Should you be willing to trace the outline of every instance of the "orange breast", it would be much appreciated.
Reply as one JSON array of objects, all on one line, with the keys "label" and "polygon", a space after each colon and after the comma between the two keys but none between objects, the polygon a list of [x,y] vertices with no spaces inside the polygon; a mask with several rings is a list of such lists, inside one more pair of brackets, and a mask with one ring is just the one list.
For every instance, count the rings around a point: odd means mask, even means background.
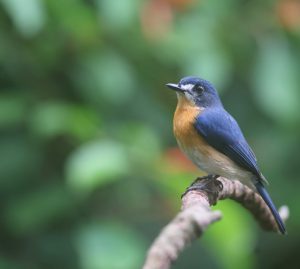
[{"label": "orange breast", "polygon": [[229,178],[238,179],[244,182],[248,182],[251,177],[250,173],[242,169],[238,166],[229,158],[212,147],[206,142],[196,130],[194,126],[194,122],[196,117],[203,112],[203,109],[197,107],[192,104],[184,97],[179,96],[178,104],[174,116],[173,127],[175,136],[180,147],[183,151],[193,162],[196,165],[202,170],[210,174],[220,175]]},{"label": "orange breast", "polygon": [[190,103],[187,99],[183,97],[179,97],[179,98],[173,121],[173,126],[174,134],[180,146],[184,151],[190,148],[200,147],[206,143],[196,131],[194,125],[195,118],[202,112],[201,108],[197,107]]}]

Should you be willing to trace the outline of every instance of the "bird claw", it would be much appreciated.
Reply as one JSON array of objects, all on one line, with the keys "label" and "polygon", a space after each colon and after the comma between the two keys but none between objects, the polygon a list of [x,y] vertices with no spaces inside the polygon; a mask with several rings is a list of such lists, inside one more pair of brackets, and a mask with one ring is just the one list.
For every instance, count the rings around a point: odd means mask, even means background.
[{"label": "bird claw", "polygon": [[221,182],[216,179],[220,176],[216,175],[207,175],[209,176],[198,177],[185,191],[181,196],[182,199],[188,192],[193,191],[204,191],[208,193],[212,193],[215,196],[217,196],[220,190],[221,191],[223,189],[223,185],[222,182]]}]

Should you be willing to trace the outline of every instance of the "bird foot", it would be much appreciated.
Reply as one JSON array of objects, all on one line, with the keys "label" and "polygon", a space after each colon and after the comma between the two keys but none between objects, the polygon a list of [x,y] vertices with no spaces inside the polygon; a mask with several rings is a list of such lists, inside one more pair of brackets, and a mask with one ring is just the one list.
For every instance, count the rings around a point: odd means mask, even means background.
[{"label": "bird foot", "polygon": [[223,184],[219,181],[216,179],[220,176],[216,175],[206,175],[208,176],[199,177],[191,184],[181,196],[182,199],[188,192],[193,191],[202,191],[213,194],[213,196],[216,196],[223,188]]}]

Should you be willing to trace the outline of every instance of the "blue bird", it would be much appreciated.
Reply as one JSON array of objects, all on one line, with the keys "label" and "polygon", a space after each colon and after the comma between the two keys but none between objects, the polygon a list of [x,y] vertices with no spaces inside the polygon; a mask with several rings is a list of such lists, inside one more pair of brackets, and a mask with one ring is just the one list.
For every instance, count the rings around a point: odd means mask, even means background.
[{"label": "blue bird", "polygon": [[170,83],[165,85],[169,88],[176,91],[178,102],[173,121],[174,134],[180,148],[194,164],[202,170],[212,175],[222,176],[231,179],[238,179],[243,183],[257,190],[271,211],[276,221],[279,230],[282,234],[286,234],[286,228],[277,210],[264,186],[267,181],[260,171],[255,155],[246,140],[237,122],[224,108],[217,92],[213,85],[209,81],[196,77],[185,77],[177,84]]}]

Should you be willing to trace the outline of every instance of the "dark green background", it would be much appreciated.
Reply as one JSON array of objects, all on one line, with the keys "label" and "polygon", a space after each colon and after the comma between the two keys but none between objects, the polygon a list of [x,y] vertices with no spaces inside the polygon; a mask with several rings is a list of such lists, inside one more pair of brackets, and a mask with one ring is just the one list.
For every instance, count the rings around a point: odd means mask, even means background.
[{"label": "dark green background", "polygon": [[269,190],[276,204],[289,206],[291,215],[287,223],[288,237],[262,231],[249,214],[235,203],[224,201],[217,206],[224,214],[224,219],[210,227],[203,237],[184,252],[173,268],[299,268],[300,230],[299,164],[300,102],[300,4],[297,0],[262,1],[130,0],[0,0],[0,251],[0,268],[129,269],[141,268],[147,249],[160,230],[180,209],[180,195],[195,177],[201,174],[179,156],[172,132],[172,118],[176,103],[176,96],[164,87],[164,83],[175,82],[185,75],[196,75],[211,80],[218,90],[228,111],[235,116],[257,156],[264,175],[270,182]]}]

